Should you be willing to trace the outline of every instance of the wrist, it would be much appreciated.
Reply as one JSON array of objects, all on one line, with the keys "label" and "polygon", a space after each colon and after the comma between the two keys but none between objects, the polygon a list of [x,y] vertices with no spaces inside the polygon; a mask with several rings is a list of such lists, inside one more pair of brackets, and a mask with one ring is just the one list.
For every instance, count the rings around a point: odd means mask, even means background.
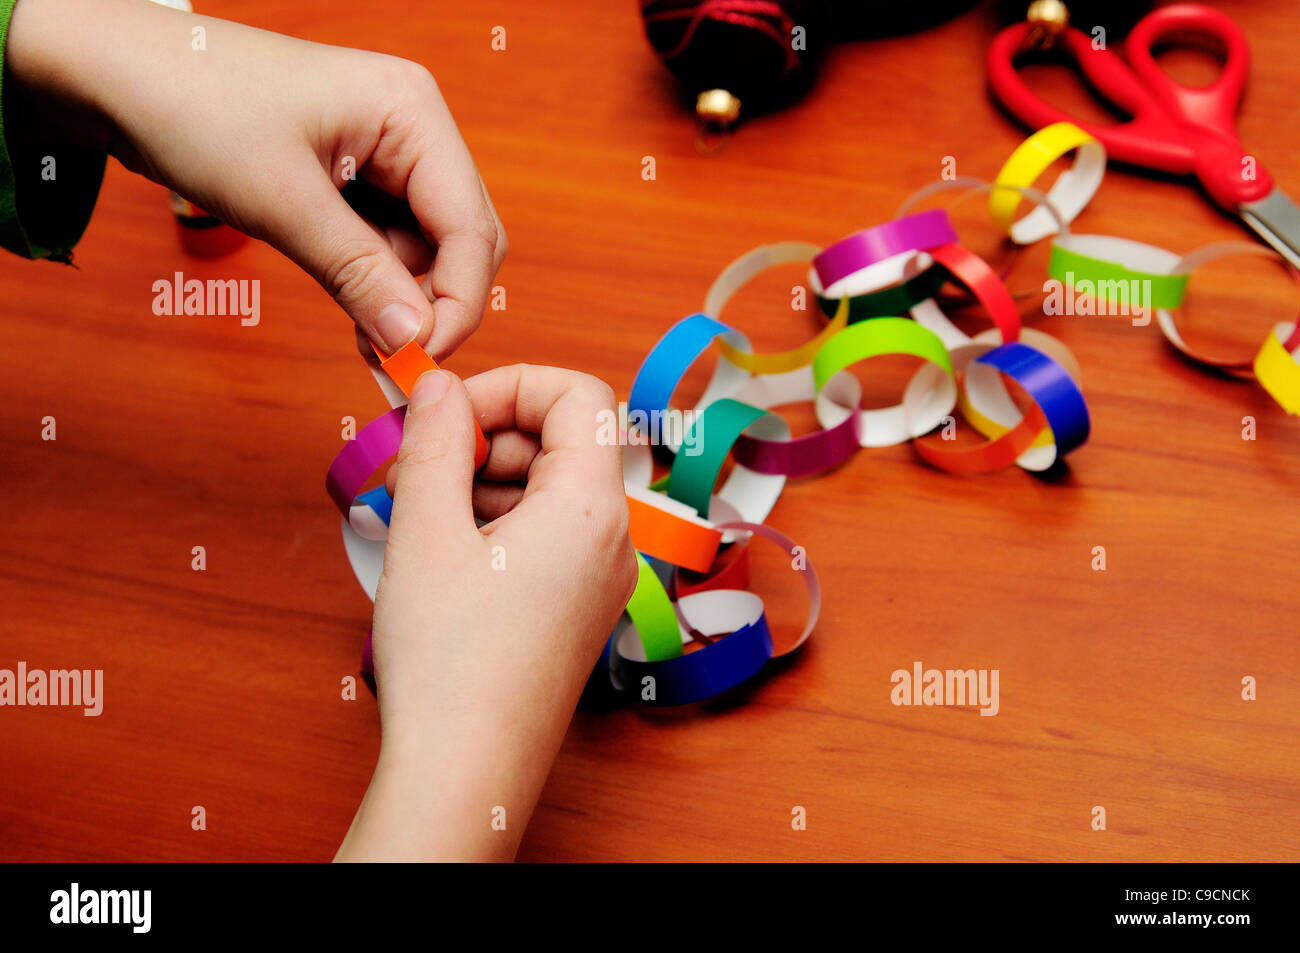
[{"label": "wrist", "polygon": [[[346,861],[406,861],[425,862],[464,861],[511,861],[533,806],[532,799],[525,807],[515,800],[514,785],[507,783],[485,759],[485,751],[453,758],[405,751],[399,753],[386,741],[361,805],[335,859]],[[505,756],[492,757],[500,765]]]},{"label": "wrist", "polygon": [[18,0],[13,11],[5,53],[6,85],[17,85],[23,99],[30,100],[37,107],[25,109],[35,132],[50,140],[95,147],[120,156],[132,118],[153,100],[166,100],[156,94],[184,84],[182,73],[189,63],[192,22],[204,19],[145,0],[121,0],[109,4],[99,0]]},{"label": "wrist", "polygon": [[98,16],[80,0],[18,0],[13,10],[5,47],[5,101],[6,125],[14,126],[23,134],[46,141],[88,146],[106,151],[114,135],[113,125],[96,95],[94,83],[90,80],[102,55],[103,31],[96,40]]}]

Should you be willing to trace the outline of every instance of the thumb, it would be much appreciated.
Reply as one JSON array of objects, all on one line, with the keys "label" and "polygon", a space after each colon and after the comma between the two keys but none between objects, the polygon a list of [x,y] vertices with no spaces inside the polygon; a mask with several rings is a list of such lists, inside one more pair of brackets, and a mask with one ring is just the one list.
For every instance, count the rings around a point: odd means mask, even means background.
[{"label": "thumb", "polygon": [[[294,200],[279,204],[287,212],[267,223],[268,240],[315,278],[349,315],[366,336],[392,353],[414,339],[426,343],[432,333],[434,315],[431,303],[386,239],[354,211],[322,169],[319,174],[295,183]],[[309,217],[302,214],[304,209],[311,210]]]},{"label": "thumb", "polygon": [[427,548],[432,541],[443,538],[479,538],[472,507],[475,437],[473,416],[468,394],[460,380],[444,370],[430,370],[421,376],[413,389],[405,418],[403,437],[396,461],[396,482],[389,540],[389,546]]}]

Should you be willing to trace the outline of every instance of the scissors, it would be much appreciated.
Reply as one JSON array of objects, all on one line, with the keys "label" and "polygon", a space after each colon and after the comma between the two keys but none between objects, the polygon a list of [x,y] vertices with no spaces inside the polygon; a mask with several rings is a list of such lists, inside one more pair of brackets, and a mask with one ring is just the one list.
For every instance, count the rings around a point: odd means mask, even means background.
[{"label": "scissors", "polygon": [[[1069,27],[1057,39],[1057,45],[1074,58],[1095,96],[1124,110],[1133,118],[1119,125],[1099,125],[1077,120],[1035,95],[1017,73],[1013,61],[1025,48],[1033,26],[1028,22],[1010,26],[998,34],[988,52],[987,67],[991,91],[1010,113],[1035,128],[1069,120],[1098,139],[1113,158],[1136,166],[1181,175],[1194,175],[1215,204],[1240,218],[1294,266],[1300,269],[1300,211],[1239,141],[1234,122],[1249,73],[1250,51],[1244,33],[1232,19],[1217,10],[1199,4],[1176,4],[1153,11],[1136,23],[1125,44],[1127,61],[1106,48],[1095,48],[1091,36]],[[1214,82],[1203,88],[1186,87],[1170,78],[1156,63],[1151,53],[1154,45],[1192,37],[1211,40],[1222,47],[1226,58],[1222,72]]]}]

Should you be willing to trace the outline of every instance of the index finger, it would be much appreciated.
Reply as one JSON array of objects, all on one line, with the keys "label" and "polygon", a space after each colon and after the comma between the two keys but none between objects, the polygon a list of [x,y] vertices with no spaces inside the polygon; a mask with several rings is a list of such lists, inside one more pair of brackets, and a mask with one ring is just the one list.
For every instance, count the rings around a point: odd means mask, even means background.
[{"label": "index finger", "polygon": [[403,63],[404,108],[384,131],[361,172],[364,180],[409,206],[422,237],[436,252],[422,288],[433,305],[434,328],[424,348],[437,359],[445,357],[479,325],[486,303],[488,291],[506,248],[505,234],[466,145],[431,75],[409,63]]},{"label": "index finger", "polygon": [[503,231],[467,148],[448,116],[449,127],[440,141],[448,147],[432,154],[426,152],[417,160],[407,184],[408,200],[428,241],[437,249],[423,288],[434,304],[435,326],[426,348],[436,359],[446,356],[478,327],[485,309],[489,288],[498,268],[504,241]]}]

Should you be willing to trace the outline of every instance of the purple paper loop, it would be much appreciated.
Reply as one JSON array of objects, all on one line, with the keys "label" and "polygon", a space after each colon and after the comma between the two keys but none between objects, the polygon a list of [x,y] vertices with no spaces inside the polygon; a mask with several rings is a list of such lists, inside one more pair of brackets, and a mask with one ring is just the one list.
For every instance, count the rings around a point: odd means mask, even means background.
[{"label": "purple paper loop", "polygon": [[806,476],[833,468],[850,458],[861,448],[860,437],[861,414],[855,409],[844,421],[830,428],[788,440],[771,440],[742,435],[733,444],[731,452],[736,462],[758,473],[794,477]]},{"label": "purple paper loop", "polygon": [[328,468],[326,479],[327,491],[342,515],[347,518],[353,501],[365,484],[381,466],[395,455],[401,443],[406,405],[402,405],[371,421],[356,434],[355,439],[348,441]]},{"label": "purple paper loop", "polygon": [[812,260],[823,289],[828,289],[838,281],[868,266],[906,252],[922,251],[959,240],[946,212],[941,209],[933,209],[900,218],[853,234],[827,248]]}]

